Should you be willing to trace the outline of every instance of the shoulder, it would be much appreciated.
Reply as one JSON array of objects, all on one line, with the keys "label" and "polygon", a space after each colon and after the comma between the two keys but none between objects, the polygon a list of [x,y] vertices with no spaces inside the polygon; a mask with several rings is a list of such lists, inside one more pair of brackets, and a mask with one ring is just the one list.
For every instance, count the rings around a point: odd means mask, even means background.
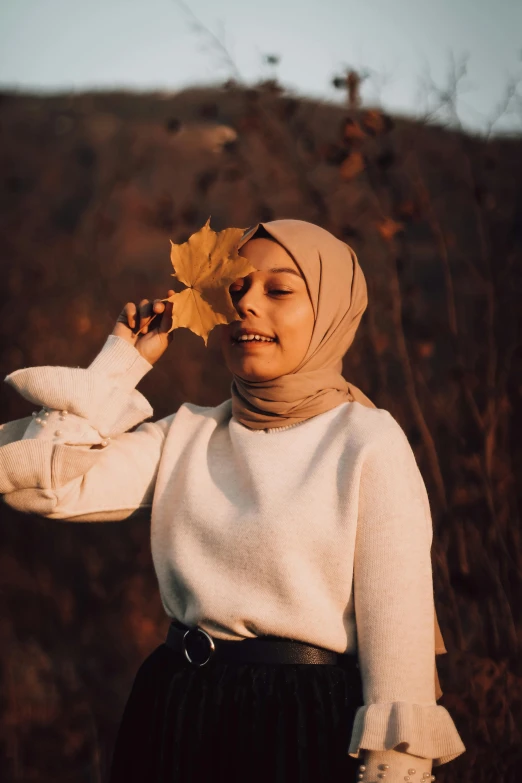
[{"label": "shoulder", "polygon": [[368,447],[384,448],[387,444],[409,446],[409,442],[402,427],[389,411],[376,407],[369,407],[357,402],[353,402],[344,407],[342,414],[344,429],[348,436],[354,439],[361,448]]},{"label": "shoulder", "polygon": [[177,411],[174,417],[174,421],[177,425],[182,422],[194,427],[203,426],[208,422],[213,426],[227,423],[232,414],[232,400],[228,399],[216,406],[202,406],[188,402],[184,402]]},{"label": "shoulder", "polygon": [[384,409],[363,407],[360,403],[354,403],[352,420],[354,432],[359,444],[358,453],[361,460],[361,480],[372,496],[377,488],[384,498],[390,495],[411,499],[413,493],[416,498],[421,497],[422,503],[426,502],[426,491],[414,451],[403,428],[390,412]]},{"label": "shoulder", "polygon": [[343,429],[345,440],[345,452],[356,458],[365,476],[371,481],[378,478],[380,482],[383,475],[408,477],[417,476],[419,469],[415,454],[403,428],[390,412],[384,409],[367,407],[357,402],[346,405],[347,409],[343,414],[345,418]]}]

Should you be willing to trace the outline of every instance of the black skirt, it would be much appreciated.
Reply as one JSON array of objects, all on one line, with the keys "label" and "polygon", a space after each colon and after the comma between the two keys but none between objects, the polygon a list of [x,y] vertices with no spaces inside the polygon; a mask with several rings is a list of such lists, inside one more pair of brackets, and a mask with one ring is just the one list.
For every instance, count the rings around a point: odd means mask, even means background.
[{"label": "black skirt", "polygon": [[361,761],[347,755],[356,711],[363,702],[361,682],[356,655],[343,656],[343,662],[337,665],[291,664],[241,664],[210,661],[202,667],[192,666],[183,655],[162,644],[151,653],[139,668],[125,708],[114,748],[110,783],[264,783],[346,783],[355,779]]}]

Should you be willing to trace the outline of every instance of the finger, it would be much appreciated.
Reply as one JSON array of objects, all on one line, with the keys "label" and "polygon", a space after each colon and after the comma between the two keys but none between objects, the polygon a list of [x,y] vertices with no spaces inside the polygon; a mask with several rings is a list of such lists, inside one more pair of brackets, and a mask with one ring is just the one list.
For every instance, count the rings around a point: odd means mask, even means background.
[{"label": "finger", "polygon": [[150,304],[148,299],[142,299],[139,304],[139,309],[140,321],[146,317],[149,309],[150,309]]},{"label": "finger", "polygon": [[143,332],[151,331],[155,329],[161,332],[162,315],[164,311],[166,305],[159,299],[155,299],[151,307],[152,311],[150,317],[147,321]]},{"label": "finger", "polygon": [[143,332],[143,328],[146,318],[146,310],[148,299],[142,299],[137,307],[135,303],[128,303],[127,307],[128,307],[131,313],[132,331],[137,335]]},{"label": "finger", "polygon": [[135,324],[136,312],[136,305],[132,302],[128,302],[125,306],[120,317],[123,322],[131,328],[133,328]]},{"label": "finger", "polygon": [[146,324],[149,313],[150,307],[149,299],[145,298],[140,301],[138,309],[138,321],[137,325],[138,331],[142,333],[146,333]]},{"label": "finger", "polygon": [[172,322],[173,302],[166,302],[165,307],[161,321],[159,329],[159,333],[168,333],[172,326]]},{"label": "finger", "polygon": [[[158,298],[154,300],[153,307],[153,311],[158,314],[163,313],[165,308],[168,303],[165,299]],[[173,296],[174,292],[171,288],[168,292],[168,297]]]}]

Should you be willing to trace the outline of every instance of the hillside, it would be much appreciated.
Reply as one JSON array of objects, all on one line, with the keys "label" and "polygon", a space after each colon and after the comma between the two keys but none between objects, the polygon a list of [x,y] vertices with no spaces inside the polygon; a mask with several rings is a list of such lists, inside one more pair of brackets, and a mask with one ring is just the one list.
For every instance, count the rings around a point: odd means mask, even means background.
[{"label": "hillside", "polygon": [[[403,426],[414,449],[429,492],[434,522],[433,563],[437,611],[448,654],[436,659],[444,695],[440,702],[451,711],[468,751],[461,758],[435,770],[438,781],[515,781],[521,746],[521,617],[514,612],[522,600],[521,468],[522,139],[482,139],[366,109],[355,111],[286,94],[274,85],[248,89],[232,84],[219,89],[193,89],[174,94],[98,93],[45,97],[0,94],[0,369],[2,378],[20,367],[48,364],[85,367],[96,356],[125,302],[164,296],[172,285],[169,241],[182,242],[211,216],[214,230],[284,217],[316,221],[355,248],[368,283],[369,306],[343,372],[379,406],[388,409]],[[163,639],[168,623],[161,608],[150,556],[148,526],[126,522],[98,525],[57,523],[18,514],[2,504],[0,529],[2,718],[0,732],[0,777],[6,781],[103,781],[117,725],[135,673],[142,660]],[[229,397],[230,378],[213,332],[206,350],[201,339],[182,328],[167,353],[139,385],[159,419],[176,410],[183,401],[212,406]],[[0,422],[30,415],[31,406],[4,383],[0,388]]]}]

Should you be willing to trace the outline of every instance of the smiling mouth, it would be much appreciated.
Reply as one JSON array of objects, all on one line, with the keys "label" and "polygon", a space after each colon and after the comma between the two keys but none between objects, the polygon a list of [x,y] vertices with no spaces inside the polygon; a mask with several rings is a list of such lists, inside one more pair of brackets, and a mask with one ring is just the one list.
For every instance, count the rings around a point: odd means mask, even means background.
[{"label": "smiling mouth", "polygon": [[248,340],[238,341],[232,338],[231,343],[236,347],[244,348],[259,347],[264,347],[276,344],[277,340]]},{"label": "smiling mouth", "polygon": [[267,335],[253,331],[252,333],[245,330],[230,336],[230,341],[234,344],[240,344],[251,343],[253,342],[267,344],[277,342],[277,338],[274,336]]}]

